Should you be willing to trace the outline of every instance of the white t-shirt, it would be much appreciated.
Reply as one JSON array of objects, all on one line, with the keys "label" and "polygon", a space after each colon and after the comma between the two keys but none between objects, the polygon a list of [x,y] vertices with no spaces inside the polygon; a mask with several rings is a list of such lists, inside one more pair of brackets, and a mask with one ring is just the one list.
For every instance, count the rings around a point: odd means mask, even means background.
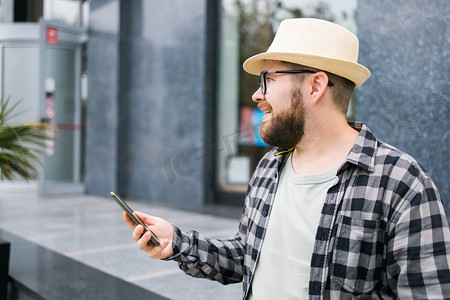
[{"label": "white t-shirt", "polygon": [[336,174],[338,167],[322,174],[306,175],[297,175],[292,166],[291,156],[290,154],[280,175],[279,182],[260,256],[251,285],[250,299],[254,300],[271,299],[308,299],[310,266],[317,228],[319,223],[321,212],[328,189],[338,182]]}]

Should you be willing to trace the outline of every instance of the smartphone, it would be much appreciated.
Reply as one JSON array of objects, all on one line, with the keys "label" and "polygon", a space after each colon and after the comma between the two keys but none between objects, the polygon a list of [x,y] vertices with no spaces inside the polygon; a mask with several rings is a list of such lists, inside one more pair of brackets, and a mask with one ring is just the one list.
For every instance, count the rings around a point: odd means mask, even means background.
[{"label": "smartphone", "polygon": [[148,228],[146,224],[133,213],[134,211],[129,207],[127,203],[120,198],[116,193],[112,192],[110,194],[111,196],[117,203],[128,215],[136,224],[141,225],[143,226],[144,230],[143,234],[147,231],[151,232],[151,237],[150,241],[156,246],[160,244],[160,241],[158,237]]}]

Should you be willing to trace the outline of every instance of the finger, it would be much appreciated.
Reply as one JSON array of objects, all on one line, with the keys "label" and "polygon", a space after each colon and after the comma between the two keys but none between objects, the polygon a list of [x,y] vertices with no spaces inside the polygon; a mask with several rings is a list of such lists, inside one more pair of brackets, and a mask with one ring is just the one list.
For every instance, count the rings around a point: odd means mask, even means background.
[{"label": "finger", "polygon": [[161,241],[161,245],[163,248],[162,252],[161,250],[161,255],[160,259],[168,258],[169,257],[173,255],[173,251],[172,246],[169,240],[167,239]]},{"label": "finger", "polygon": [[133,229],[135,228],[137,224],[130,218],[126,212],[123,212],[123,217],[124,221],[128,224],[127,225]]},{"label": "finger", "polygon": [[138,247],[142,250],[146,251],[148,254],[149,250],[148,248],[151,247],[148,245],[154,245],[150,243],[151,235],[149,232],[146,232],[141,238],[137,240],[138,242]]},{"label": "finger", "polygon": [[132,235],[134,240],[137,241],[139,241],[141,238],[144,231],[144,229],[141,225],[137,225],[134,230]]},{"label": "finger", "polygon": [[149,257],[155,258],[158,259],[164,259],[169,257],[173,255],[173,251],[169,240],[165,239],[161,241],[159,246],[155,246],[151,247],[146,251]]}]

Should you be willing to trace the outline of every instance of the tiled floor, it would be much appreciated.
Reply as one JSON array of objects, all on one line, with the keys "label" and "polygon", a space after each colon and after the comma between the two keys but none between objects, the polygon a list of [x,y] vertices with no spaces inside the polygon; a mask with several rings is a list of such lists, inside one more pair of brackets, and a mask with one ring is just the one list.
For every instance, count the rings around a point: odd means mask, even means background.
[{"label": "tiled floor", "polygon": [[[123,223],[121,210],[109,196],[101,197],[78,195],[38,197],[35,192],[0,191],[0,228],[15,235],[95,268],[171,299],[240,299],[242,284],[237,284],[225,286],[208,280],[191,278],[179,270],[176,263],[156,260],[148,258],[145,253],[139,250],[131,236],[131,229]],[[129,202],[134,209],[165,218],[183,229],[194,229],[209,237],[218,238],[232,238],[237,231],[238,218],[228,218],[179,210],[137,202]]]}]

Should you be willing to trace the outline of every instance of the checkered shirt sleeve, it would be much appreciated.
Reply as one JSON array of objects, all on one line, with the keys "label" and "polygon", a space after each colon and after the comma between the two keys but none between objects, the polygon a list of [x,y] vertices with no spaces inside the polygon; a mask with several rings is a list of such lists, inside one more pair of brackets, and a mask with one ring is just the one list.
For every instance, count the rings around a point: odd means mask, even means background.
[{"label": "checkered shirt sleeve", "polygon": [[238,234],[234,239],[226,240],[209,239],[204,237],[196,231],[192,231],[185,233],[175,226],[175,234],[173,244],[174,256],[167,259],[178,261],[180,269],[184,271],[187,275],[198,278],[205,278],[217,281],[223,284],[237,283],[242,281],[243,256],[243,249],[244,247]]},{"label": "checkered shirt sleeve", "polygon": [[386,264],[387,282],[401,299],[450,299],[450,234],[441,199],[436,187],[431,179],[411,157],[404,155],[404,161],[399,160],[397,164],[405,168],[403,172],[392,172],[391,178],[398,185],[393,191],[391,206],[391,220],[387,223],[386,234],[387,243],[385,260]]}]

